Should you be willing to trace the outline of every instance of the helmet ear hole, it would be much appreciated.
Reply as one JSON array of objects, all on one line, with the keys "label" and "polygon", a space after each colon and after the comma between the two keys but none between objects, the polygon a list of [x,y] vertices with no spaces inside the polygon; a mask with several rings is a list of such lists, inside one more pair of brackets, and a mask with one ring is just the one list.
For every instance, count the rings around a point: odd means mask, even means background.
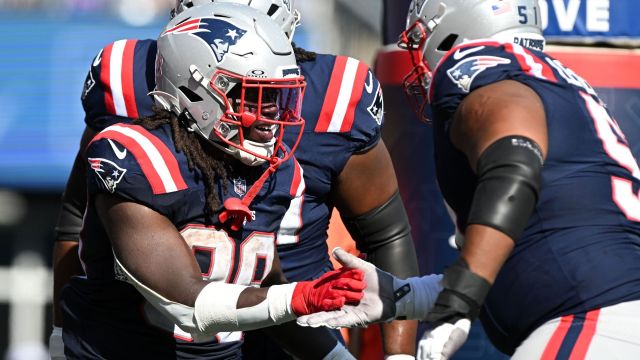
[{"label": "helmet ear hole", "polygon": [[440,51],[449,51],[453,46],[458,38],[458,34],[450,34],[438,45],[437,50]]},{"label": "helmet ear hole", "polygon": [[186,86],[180,86],[179,89],[186,97],[189,101],[193,103],[203,101],[202,97],[201,97]]}]

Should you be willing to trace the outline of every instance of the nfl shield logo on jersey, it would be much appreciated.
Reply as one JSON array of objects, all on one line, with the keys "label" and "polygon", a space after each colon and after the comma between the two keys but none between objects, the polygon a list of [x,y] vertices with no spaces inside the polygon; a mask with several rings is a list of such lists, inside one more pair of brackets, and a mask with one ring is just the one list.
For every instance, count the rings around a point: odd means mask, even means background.
[{"label": "nfl shield logo on jersey", "polygon": [[114,193],[117,185],[122,179],[127,170],[118,166],[113,162],[106,159],[100,158],[89,158],[88,160],[91,167],[103,183],[108,191]]},{"label": "nfl shield logo on jersey", "polygon": [[234,192],[240,196],[244,196],[246,193],[246,183],[245,179],[239,178],[234,178],[233,181],[234,188]]}]

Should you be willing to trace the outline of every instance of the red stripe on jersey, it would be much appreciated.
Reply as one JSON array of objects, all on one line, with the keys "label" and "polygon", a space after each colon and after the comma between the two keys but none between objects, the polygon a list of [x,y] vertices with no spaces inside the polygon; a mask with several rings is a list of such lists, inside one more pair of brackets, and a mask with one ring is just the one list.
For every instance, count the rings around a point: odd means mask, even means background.
[{"label": "red stripe on jersey", "polygon": [[149,139],[156,148],[159,151],[169,170],[172,178],[178,190],[182,190],[188,188],[181,174],[177,160],[169,148],[161,140],[139,125],[119,124],[121,126],[133,129]]},{"label": "red stripe on jersey", "polygon": [[586,314],[585,320],[581,331],[570,355],[569,360],[581,360],[585,359],[587,351],[595,333],[598,319],[600,311],[600,309],[596,309],[588,312]]},{"label": "red stripe on jersey", "polygon": [[359,102],[362,97],[363,92],[368,72],[368,66],[361,62],[359,62],[355,77],[351,95],[350,99],[345,116],[340,129],[340,132],[350,131],[355,117],[355,111]]},{"label": "red stripe on jersey", "polygon": [[174,338],[180,340],[187,342],[192,342],[194,341],[191,337],[187,335],[188,336],[181,335],[174,333]]},{"label": "red stripe on jersey", "polygon": [[[139,164],[144,174],[151,186],[154,194],[162,194],[168,192],[153,162],[147,153],[135,139],[113,129],[107,128],[92,139],[91,143],[103,139],[111,139],[117,141],[132,153]],[[140,126],[136,125],[118,124],[117,126],[125,127],[129,128],[147,138],[159,152],[170,173],[172,179],[178,190],[185,190],[187,186],[180,172],[176,158],[162,141]]]},{"label": "red stripe on jersey", "polygon": [[295,158],[294,159],[294,172],[291,186],[290,191],[290,196],[295,197],[301,181],[302,177],[301,178],[301,173],[300,166]]},{"label": "red stripe on jersey", "polygon": [[134,75],[134,53],[137,40],[127,40],[125,44],[123,55],[121,77],[122,75],[122,89],[128,118],[138,118],[138,111],[135,98]]},{"label": "red stripe on jersey", "polygon": [[[511,43],[505,43],[504,46],[505,50],[513,55],[517,60],[522,70],[530,75],[538,77],[532,70],[533,70],[532,66],[528,63],[526,58],[521,54],[517,53],[514,49],[514,45]],[[553,72],[550,67],[539,59],[527,49],[523,47],[521,47],[527,55],[529,55],[534,63],[541,66],[542,69],[541,74],[545,79],[555,82],[558,82]]]},{"label": "red stripe on jersey", "polygon": [[525,49],[525,51],[529,52],[534,59],[534,61],[542,66],[542,73],[545,78],[550,81],[557,82],[557,79],[551,68],[545,62],[541,61],[540,60],[537,56],[535,56]]},{"label": "red stripe on jersey", "polygon": [[512,54],[517,60],[520,66],[523,71],[528,73],[530,72],[532,68],[527,64],[526,59],[522,55],[515,52],[513,46],[514,45],[510,43],[506,43],[504,47],[506,51]]},{"label": "red stripe on jersey", "polygon": [[337,56],[334,65],[324,101],[315,130],[317,132],[326,132],[328,129],[337,103],[342,81],[346,67],[347,60],[347,56]]},{"label": "red stripe on jersey", "polygon": [[102,54],[102,60],[100,77],[101,81],[104,86],[105,106],[107,113],[112,114],[116,114],[115,106],[111,89],[110,73],[111,63],[111,58],[113,43],[105,47]]},{"label": "red stripe on jersey", "polygon": [[558,326],[549,340],[540,360],[555,360],[559,350],[566,335],[573,321],[573,315],[562,316]]}]

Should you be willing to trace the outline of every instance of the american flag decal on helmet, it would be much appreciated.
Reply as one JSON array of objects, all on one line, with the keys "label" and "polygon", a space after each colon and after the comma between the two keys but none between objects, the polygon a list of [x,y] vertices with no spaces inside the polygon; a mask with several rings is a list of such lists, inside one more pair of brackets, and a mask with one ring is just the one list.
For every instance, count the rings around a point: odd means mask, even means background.
[{"label": "american flag decal on helmet", "polygon": [[214,18],[195,18],[181,23],[171,28],[164,31],[161,36],[165,36],[171,34],[191,34],[197,36],[210,45],[216,58],[217,63],[222,62],[230,47],[236,44],[238,40],[242,38],[247,31],[240,28],[225,20]]}]

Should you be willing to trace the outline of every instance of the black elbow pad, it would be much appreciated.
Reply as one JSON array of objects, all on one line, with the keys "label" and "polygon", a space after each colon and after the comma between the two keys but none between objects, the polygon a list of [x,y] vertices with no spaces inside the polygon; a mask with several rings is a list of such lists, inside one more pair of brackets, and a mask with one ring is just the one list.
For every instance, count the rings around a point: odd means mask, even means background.
[{"label": "black elbow pad", "polygon": [[365,214],[351,218],[342,216],[343,223],[356,243],[357,249],[367,254],[367,260],[381,269],[401,278],[405,278],[418,275],[419,271],[415,249],[411,234],[411,228],[399,192],[396,192],[387,202]]},{"label": "black elbow pad", "polygon": [[57,222],[55,228],[55,237],[56,241],[79,241],[79,237],[83,224],[83,214],[81,209],[72,202],[67,200],[66,195],[63,195],[62,206],[61,206]]},{"label": "black elbow pad", "polygon": [[55,228],[55,235],[56,241],[79,241],[79,237],[83,224],[83,217],[86,205],[86,184],[84,159],[79,152],[76,158],[67,182],[66,188],[62,197],[62,203]]},{"label": "black elbow pad", "polygon": [[494,228],[508,235],[512,240],[517,241],[525,227],[537,201],[541,183],[541,174],[543,163],[541,148],[531,139],[521,136],[509,136],[497,140],[486,149],[478,160],[477,165],[478,181],[468,219],[467,224],[480,224]]}]

